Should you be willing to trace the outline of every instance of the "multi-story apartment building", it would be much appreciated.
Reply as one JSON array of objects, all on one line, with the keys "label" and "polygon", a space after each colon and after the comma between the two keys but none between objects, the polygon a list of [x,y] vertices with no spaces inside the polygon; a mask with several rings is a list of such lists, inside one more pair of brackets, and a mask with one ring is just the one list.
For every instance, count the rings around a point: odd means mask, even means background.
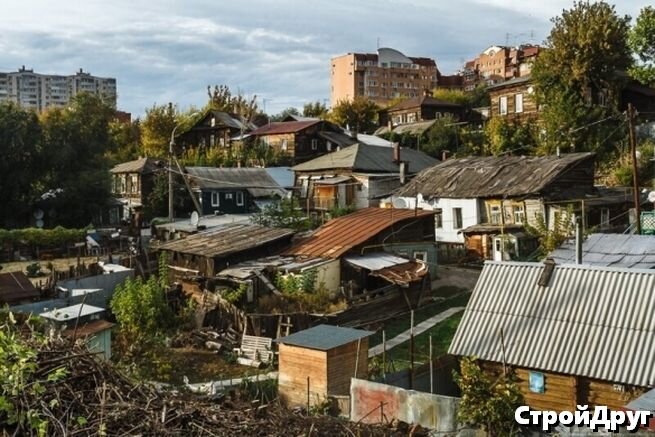
[{"label": "multi-story apartment building", "polygon": [[11,101],[25,108],[40,112],[51,107],[62,107],[67,105],[71,98],[82,92],[86,92],[100,96],[106,102],[115,108],[117,96],[116,85],[116,79],[96,77],[81,69],[74,75],[48,75],[36,73],[31,69],[26,69],[24,65],[16,72],[0,72],[0,101]]},{"label": "multi-story apartment building", "polygon": [[492,46],[483,51],[479,56],[470,61],[466,62],[462,72],[464,79],[464,90],[471,90],[481,83],[489,85],[497,84],[516,77],[523,77],[527,76],[531,73],[532,65],[541,50],[541,46],[531,45],[522,45],[518,47]]},{"label": "multi-story apartment building", "polygon": [[387,48],[379,48],[377,54],[363,53],[350,53],[331,59],[331,102],[333,106],[343,100],[350,100],[359,96],[364,96],[383,106],[396,98],[410,98],[422,96],[425,90],[431,90],[437,87],[439,73],[434,59],[422,57],[408,57],[395,49]]}]

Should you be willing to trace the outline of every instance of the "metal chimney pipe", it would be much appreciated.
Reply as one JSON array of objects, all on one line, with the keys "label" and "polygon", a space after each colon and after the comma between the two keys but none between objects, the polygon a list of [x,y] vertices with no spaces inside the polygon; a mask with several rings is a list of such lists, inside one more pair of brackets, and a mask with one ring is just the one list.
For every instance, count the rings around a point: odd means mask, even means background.
[{"label": "metal chimney pipe", "polygon": [[576,256],[575,258],[578,265],[582,264],[582,242],[583,238],[582,231],[581,217],[579,215],[576,219],[575,235],[576,241],[575,240],[576,248]]}]

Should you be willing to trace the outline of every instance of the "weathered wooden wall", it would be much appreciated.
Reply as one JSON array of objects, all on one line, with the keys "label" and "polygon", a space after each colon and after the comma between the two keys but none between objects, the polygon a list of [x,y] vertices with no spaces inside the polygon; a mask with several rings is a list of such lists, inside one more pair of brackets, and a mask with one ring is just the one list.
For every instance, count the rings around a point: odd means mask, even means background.
[{"label": "weathered wooden wall", "polygon": [[[352,377],[361,378],[365,379],[368,374],[368,338],[362,338],[359,347],[359,358],[357,361],[357,356],[358,342],[356,341],[327,351],[327,387],[329,395],[347,395],[350,391],[350,382]],[[354,371],[357,367],[357,372]]]},{"label": "weathered wooden wall", "polygon": [[301,406],[307,407],[308,397],[308,384],[310,405],[323,403],[327,399],[328,385],[328,361],[326,352],[283,344],[279,344],[279,364],[278,391],[281,399],[288,407]]}]

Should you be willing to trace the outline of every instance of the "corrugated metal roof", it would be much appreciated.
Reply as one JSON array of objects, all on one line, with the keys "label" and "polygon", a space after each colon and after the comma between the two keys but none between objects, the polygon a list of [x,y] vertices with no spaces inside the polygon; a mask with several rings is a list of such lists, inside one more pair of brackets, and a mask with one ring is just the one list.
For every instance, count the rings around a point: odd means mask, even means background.
[{"label": "corrugated metal roof", "polygon": [[201,189],[225,189],[238,188],[247,189],[254,198],[278,196],[283,198],[286,192],[269,174],[265,168],[228,168],[206,167],[187,167],[186,170],[193,184]]},{"label": "corrugated metal roof", "polygon": [[137,173],[146,174],[151,173],[155,171],[159,168],[165,166],[165,162],[151,158],[146,157],[131,161],[118,164],[111,169],[111,173]]},{"label": "corrugated metal roof", "polygon": [[23,302],[32,301],[37,299],[40,297],[40,293],[25,274],[21,272],[10,272],[6,273],[0,273],[0,306],[6,304],[11,305]]},{"label": "corrugated metal roof", "polygon": [[548,286],[539,286],[538,282],[544,268],[541,263],[486,262],[449,350],[450,355],[474,356],[486,361],[503,362],[500,331],[503,330],[506,362],[511,365],[640,386],[654,386],[655,380],[655,271],[636,269],[622,269],[581,265],[556,265]]},{"label": "corrugated metal roof", "polygon": [[45,312],[40,314],[41,317],[57,321],[62,321],[75,320],[79,317],[85,317],[90,315],[102,313],[106,309],[98,307],[81,303],[83,304],[78,304]]},{"label": "corrugated metal roof", "polygon": [[471,157],[447,160],[424,170],[396,192],[398,196],[415,196],[418,192],[425,198],[476,198],[506,196],[520,196],[540,194],[548,189],[549,185],[566,172],[577,166],[586,166],[590,185],[570,186],[568,194],[578,194],[582,196],[593,190],[594,153],[571,153],[558,156],[528,157],[520,156],[486,157]]},{"label": "corrugated metal roof", "polygon": [[294,175],[290,167],[266,167],[265,170],[274,181],[283,188],[292,188],[294,185]]},{"label": "corrugated metal roof", "polygon": [[[295,166],[291,170],[298,171],[311,171],[333,169],[351,169],[355,171],[384,172],[399,172],[399,165],[393,161],[393,149],[387,146],[360,144],[355,144],[336,151]],[[437,163],[437,160],[422,152],[407,148],[400,148],[400,159],[409,163],[409,173],[416,173]]]},{"label": "corrugated metal roof", "polygon": [[258,225],[232,224],[222,226],[181,239],[170,241],[157,247],[158,250],[165,250],[208,257],[226,256],[230,254],[258,247],[277,240],[290,237],[294,234],[293,230],[282,228],[270,228]]},{"label": "corrugated metal roof", "polygon": [[377,252],[375,253],[370,253],[363,255],[355,255],[344,258],[346,262],[365,269],[373,271],[380,270],[389,267],[409,262],[408,259],[384,252]]},{"label": "corrugated metal roof", "polygon": [[330,220],[307,238],[288,250],[286,254],[291,255],[318,256],[332,258],[338,258],[351,249],[374,237],[381,232],[401,222],[407,222],[418,219],[423,219],[435,213],[431,211],[371,207],[362,209],[350,214]]},{"label": "corrugated metal roof", "polygon": [[[587,265],[630,268],[651,269],[655,268],[655,236],[645,235],[619,234],[591,234],[583,243],[583,263]],[[575,263],[575,241],[567,241],[548,256],[554,259],[556,263]]]},{"label": "corrugated metal roof", "polygon": [[322,324],[275,340],[276,342],[289,345],[324,351],[333,349],[372,335],[373,332],[364,330],[326,325]]}]

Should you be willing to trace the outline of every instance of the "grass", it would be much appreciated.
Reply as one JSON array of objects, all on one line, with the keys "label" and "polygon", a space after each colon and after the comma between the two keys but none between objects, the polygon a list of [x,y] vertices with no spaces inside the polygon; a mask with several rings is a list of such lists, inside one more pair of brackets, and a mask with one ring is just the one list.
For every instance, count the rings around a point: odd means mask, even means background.
[{"label": "grass", "polygon": [[[464,293],[465,289],[459,288],[459,294],[447,299],[437,302],[428,304],[423,306],[414,312],[414,326],[440,313],[451,307],[466,306],[471,293]],[[371,337],[368,344],[372,347],[382,342],[382,330],[384,330],[387,339],[390,339],[409,329],[410,329],[410,314],[407,313],[397,318],[389,320]],[[444,288],[455,289],[458,287],[441,287]]]}]

